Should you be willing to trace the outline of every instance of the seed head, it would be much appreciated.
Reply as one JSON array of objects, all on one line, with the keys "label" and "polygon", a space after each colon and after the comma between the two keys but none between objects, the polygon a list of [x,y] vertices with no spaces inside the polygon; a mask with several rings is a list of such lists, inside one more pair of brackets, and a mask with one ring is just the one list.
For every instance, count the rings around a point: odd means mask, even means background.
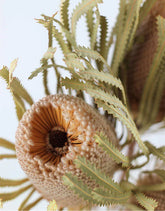
[{"label": "seed head", "polygon": [[[137,30],[135,38],[135,42],[131,50],[126,59],[127,65],[127,90],[131,108],[136,118],[139,107],[139,102],[140,102],[144,86],[153,60],[155,55],[158,44],[158,34],[156,20],[156,16],[160,15],[165,18],[165,0],[157,0],[153,7],[146,18],[142,21]],[[165,115],[165,90],[164,90],[159,110],[158,116],[156,121],[161,121],[163,116]]]},{"label": "seed head", "polygon": [[58,207],[80,208],[86,206],[86,202],[73,193],[67,186],[63,185],[62,177],[66,172],[70,172],[76,175],[90,187],[96,187],[95,183],[88,178],[74,165],[73,161],[78,155],[83,156],[98,167],[104,172],[110,175],[114,172],[116,165],[102,149],[98,146],[93,137],[96,132],[102,132],[115,144],[117,144],[117,139],[114,130],[100,114],[82,100],[78,98],[66,95],[51,95],[53,96],[48,96],[42,99],[33,105],[31,109],[24,114],[16,132],[16,151],[19,162],[22,168],[25,172],[32,183],[45,199],[49,200],[56,200]]}]

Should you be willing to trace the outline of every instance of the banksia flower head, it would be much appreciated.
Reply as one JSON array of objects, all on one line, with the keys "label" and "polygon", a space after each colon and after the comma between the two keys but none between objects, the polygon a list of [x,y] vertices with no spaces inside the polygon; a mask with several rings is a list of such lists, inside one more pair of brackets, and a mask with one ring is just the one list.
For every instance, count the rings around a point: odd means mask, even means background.
[{"label": "banksia flower head", "polygon": [[19,124],[16,134],[16,152],[20,165],[32,183],[45,199],[49,200],[56,200],[58,207],[80,208],[86,205],[86,202],[73,193],[68,187],[63,184],[62,179],[63,175],[67,172],[71,172],[84,182],[90,187],[95,187],[95,183],[87,178],[84,173],[77,169],[73,162],[78,155],[83,156],[98,167],[104,172],[110,175],[113,173],[116,167],[115,163],[109,157],[98,145],[95,141],[93,136],[97,132],[103,132],[111,142],[117,144],[117,140],[114,131],[102,116],[90,106],[80,99],[72,96],[58,94],[45,97],[33,105],[31,109],[26,112]]},{"label": "banksia flower head", "polygon": [[[135,38],[135,42],[130,52],[127,56],[125,62],[126,60],[127,66],[127,90],[131,108],[136,118],[138,114],[137,114],[139,107],[140,102],[145,85],[147,77],[148,77],[151,66],[157,50],[158,44],[158,40],[157,17],[159,16],[163,16],[161,17],[165,18],[165,0],[157,0],[151,9],[148,15],[143,19],[138,28],[136,34]],[[156,121],[161,121],[163,116],[165,113],[165,90],[164,90],[159,109],[158,115],[156,119]]]}]

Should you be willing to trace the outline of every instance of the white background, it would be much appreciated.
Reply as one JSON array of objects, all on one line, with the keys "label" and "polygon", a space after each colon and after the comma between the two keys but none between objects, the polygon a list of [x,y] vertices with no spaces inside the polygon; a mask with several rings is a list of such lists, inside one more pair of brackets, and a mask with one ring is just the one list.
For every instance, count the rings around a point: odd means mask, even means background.
[{"label": "white background", "polygon": [[[47,33],[43,26],[37,23],[36,22],[35,18],[40,18],[42,13],[50,16],[59,10],[60,0],[42,0],[38,1],[30,0],[26,1],[18,0],[0,0],[0,70],[4,64],[9,67],[11,62],[16,58],[19,58],[17,67],[14,73],[21,81],[24,86],[28,90],[35,101],[45,96],[42,84],[42,79],[40,76],[32,80],[28,80],[30,73],[40,66],[40,60],[47,49],[48,44]],[[7,89],[4,81],[0,78],[0,137],[5,138],[13,142],[15,141],[15,133],[18,123],[14,108],[14,106],[11,95]],[[24,174],[16,161],[2,160],[4,161],[0,161],[0,176],[8,178],[19,178],[24,177]],[[119,5],[118,4],[119,0],[112,1],[108,0],[104,0],[104,3],[100,7],[101,14],[107,17],[110,28],[111,29],[114,24],[117,14]],[[163,130],[161,134],[147,134],[142,138],[152,140],[152,142],[158,145],[162,145],[165,133]],[[17,210],[20,201],[24,196],[20,196],[19,199],[4,204],[4,210]],[[86,35],[83,24],[78,24],[78,39],[79,43],[83,44]],[[44,201],[41,204],[36,206],[33,210],[46,210],[48,202]],[[57,45],[57,55],[59,54],[57,61],[61,61],[60,52]],[[54,92],[53,85],[54,81],[50,81],[52,93]],[[79,1],[71,0],[72,3],[71,8]]]}]

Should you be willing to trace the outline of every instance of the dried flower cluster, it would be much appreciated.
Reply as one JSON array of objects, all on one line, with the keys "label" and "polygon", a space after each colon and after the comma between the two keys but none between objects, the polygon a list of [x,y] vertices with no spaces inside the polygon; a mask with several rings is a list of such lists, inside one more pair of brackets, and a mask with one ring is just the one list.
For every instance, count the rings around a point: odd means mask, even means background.
[{"label": "dried flower cluster", "polygon": [[63,184],[62,177],[67,171],[71,172],[91,187],[96,185],[84,175],[80,170],[76,168],[73,162],[78,155],[84,156],[103,171],[108,174],[112,174],[115,168],[115,163],[109,157],[95,142],[93,137],[96,132],[103,131],[110,141],[117,144],[117,140],[114,131],[102,116],[82,100],[75,97],[64,95],[52,95],[44,98],[33,105],[31,109],[26,112],[19,124],[16,134],[16,151],[19,162],[22,168],[25,172],[32,183],[45,199],[50,200],[56,199],[58,207],[66,207],[77,208],[85,206],[86,202],[81,199]]},{"label": "dried flower cluster", "polygon": [[[131,109],[134,113],[135,117],[137,117],[138,113],[139,105],[142,95],[147,77],[148,77],[150,68],[152,64],[158,45],[158,33],[156,19],[158,15],[159,15],[165,18],[165,1],[163,0],[157,0],[156,2],[147,16],[140,24],[137,30],[135,37],[135,43],[132,48],[126,59],[126,62],[128,66],[127,69],[127,90],[130,103]],[[161,121],[163,116],[165,115],[165,89],[163,94],[158,115],[157,117],[157,121]]]}]

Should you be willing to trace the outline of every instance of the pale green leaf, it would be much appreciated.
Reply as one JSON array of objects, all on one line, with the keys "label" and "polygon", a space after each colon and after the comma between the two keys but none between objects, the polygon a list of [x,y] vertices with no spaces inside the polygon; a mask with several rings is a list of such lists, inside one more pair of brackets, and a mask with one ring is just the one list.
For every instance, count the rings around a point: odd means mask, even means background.
[{"label": "pale green leaf", "polygon": [[29,210],[38,204],[43,198],[44,197],[38,197],[35,201],[31,203],[24,207],[24,210]]},{"label": "pale green leaf", "polygon": [[43,80],[44,90],[46,95],[50,95],[50,92],[48,86],[48,71],[45,69],[43,72]]},{"label": "pale green leaf", "polygon": [[130,131],[139,145],[139,146],[144,153],[144,154],[148,154],[148,149],[145,145],[141,139],[138,131],[135,125],[129,121],[129,119],[124,115],[123,114],[120,110],[116,108],[112,105],[102,102],[104,101],[96,100],[96,102],[98,106],[103,108],[105,110],[110,114],[111,114],[116,118],[122,122]]},{"label": "pale green leaf", "polygon": [[54,54],[55,54],[57,48],[49,47],[45,54],[44,53],[43,58],[47,60],[53,58],[54,58]]},{"label": "pale green leaf", "polygon": [[149,151],[160,159],[164,161],[165,161],[165,150],[163,153],[162,149],[157,148],[150,143],[149,142],[145,142],[146,146],[148,147]]},{"label": "pale green leaf", "polygon": [[35,191],[34,187],[33,189],[23,201],[19,207],[18,210],[20,211],[24,210],[24,208],[27,202],[28,202],[32,195]]},{"label": "pale green leaf", "polygon": [[97,205],[103,205],[120,204],[124,204],[128,201],[131,196],[131,192],[119,193],[107,191],[103,190],[99,188],[95,189],[92,193],[94,199],[97,200]]},{"label": "pale green leaf", "polygon": [[0,147],[2,147],[15,151],[15,146],[12,142],[5,140],[7,139],[0,138]]},{"label": "pale green leaf", "polygon": [[90,10],[96,6],[97,6],[98,3],[102,3],[102,0],[82,0],[76,7],[73,11],[71,19],[71,30],[73,34],[74,38],[75,36],[76,26],[77,22],[83,14],[84,14],[89,10]]},{"label": "pale green leaf", "polygon": [[100,185],[101,187],[110,190],[108,191],[113,191],[118,193],[122,193],[123,192],[120,186],[120,185],[115,182],[109,177],[104,173],[100,171],[98,167],[97,169],[96,166],[91,163],[84,158],[82,157],[78,157],[74,162],[78,168],[79,168],[89,177],[93,180],[95,180],[96,184]]},{"label": "pale green leaf", "polygon": [[128,167],[129,165],[129,161],[128,157],[124,156],[117,148],[114,144],[107,139],[107,137],[105,137],[102,133],[98,135],[95,135],[95,139],[98,144],[99,142],[99,144],[108,155],[119,164],[120,163],[122,163],[123,168],[124,167]]},{"label": "pale green leaf", "polygon": [[68,14],[69,10],[68,7],[69,9],[69,0],[63,0],[61,1],[60,14],[61,22],[68,31],[69,29],[69,12]]},{"label": "pale green leaf", "polygon": [[122,91],[123,99],[124,99],[124,103],[126,103],[126,98],[124,88],[120,80],[109,73],[103,72],[104,71],[99,72],[98,70],[94,69],[90,69],[85,71],[80,71],[80,73],[79,73],[83,78],[88,80],[89,79],[95,80],[96,79],[102,82],[108,83],[110,85],[114,86],[118,88]]},{"label": "pale green leaf", "polygon": [[18,120],[22,120],[21,119],[26,110],[25,107],[23,100],[15,93],[12,93],[14,102],[15,103],[15,107]]},{"label": "pale green leaf", "polygon": [[151,185],[153,184],[146,185],[138,186],[138,191],[142,191],[140,192],[144,191],[146,192],[155,191],[164,191],[165,189],[165,182],[163,183],[155,184]]},{"label": "pale green leaf", "polygon": [[67,173],[64,177],[63,175],[63,183],[68,186],[78,195],[85,200],[89,202],[94,204],[95,202],[92,197],[91,192],[92,190],[88,188],[88,186],[80,180],[79,181],[77,177],[72,175],[71,173]]},{"label": "pale green leaf", "polygon": [[13,78],[13,73],[16,67],[18,62],[18,58],[16,59],[15,59],[11,62],[9,70],[9,87],[10,85],[10,84]]},{"label": "pale green leaf", "polygon": [[97,35],[99,27],[100,21],[100,14],[98,9],[97,8],[95,12],[96,16],[96,20],[93,26],[93,29],[91,35],[90,44],[91,42],[91,49],[94,50],[95,50],[95,49],[97,45]]},{"label": "pale green leaf", "polygon": [[158,204],[154,199],[147,197],[142,193],[136,193],[135,195],[137,200],[140,204],[141,205],[146,209],[150,211],[154,211]]},{"label": "pale green leaf", "polygon": [[[134,35],[137,27],[141,0],[133,0],[128,3],[127,4],[125,0],[122,3],[122,0],[121,0],[122,12],[118,19],[124,19],[123,26],[119,31],[117,35],[117,39],[115,49],[114,56],[112,60],[112,70],[115,76],[116,74],[117,76],[119,66],[123,60],[130,47],[133,40]],[[118,28],[120,23],[120,22],[118,22],[117,25]]]},{"label": "pale green leaf", "polygon": [[18,190],[8,193],[0,193],[0,198],[2,198],[3,202],[15,199],[17,197],[23,193],[27,190],[31,188],[32,186],[33,185],[28,185],[28,186],[21,188]]},{"label": "pale green leaf", "polygon": [[102,62],[102,63],[106,65],[106,68],[110,71],[108,72],[112,72],[109,65],[108,64],[104,58],[96,51],[92,50],[88,48],[79,46],[76,50],[75,50],[77,54],[84,57],[88,57],[90,59],[98,60]]},{"label": "pale green leaf", "polygon": [[0,154],[0,160],[3,159],[11,159],[16,158],[16,154]]},{"label": "pale green leaf", "polygon": [[27,178],[19,180],[16,180],[4,179],[0,177],[0,187],[14,186],[18,186],[30,180],[27,179]]}]

